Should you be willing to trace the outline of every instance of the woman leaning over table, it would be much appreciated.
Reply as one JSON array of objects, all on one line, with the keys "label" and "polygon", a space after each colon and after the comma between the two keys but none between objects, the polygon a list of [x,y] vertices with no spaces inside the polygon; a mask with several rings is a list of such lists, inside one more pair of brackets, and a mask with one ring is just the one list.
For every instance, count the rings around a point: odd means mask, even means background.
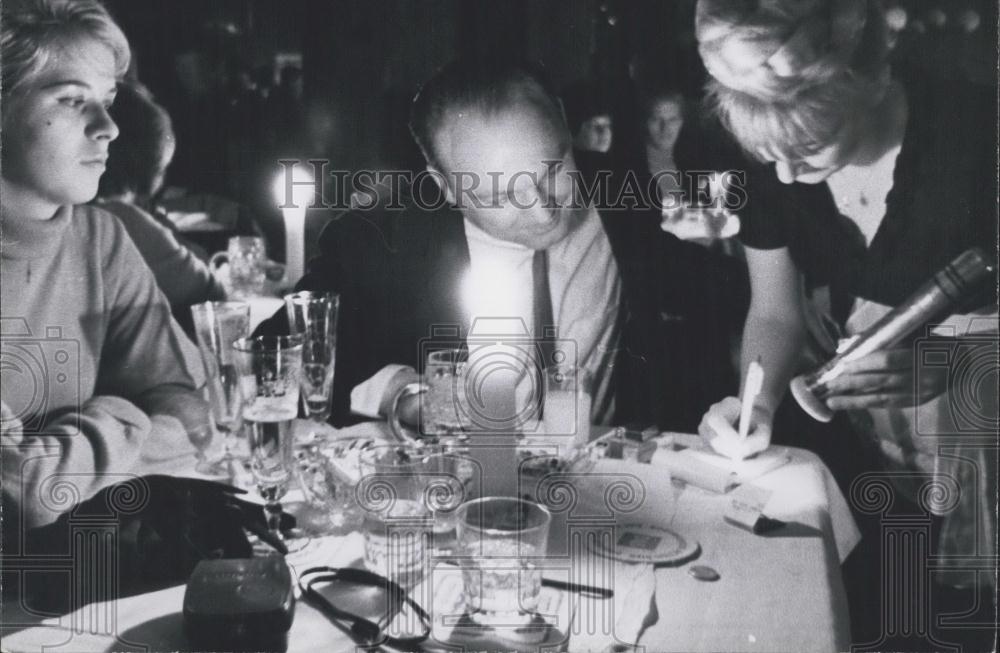
[{"label": "woman leaning over table", "polygon": [[106,485],[120,481],[141,462],[191,451],[187,432],[201,432],[208,423],[206,406],[197,390],[203,377],[197,352],[170,317],[170,308],[120,222],[99,208],[85,205],[96,193],[110,144],[119,131],[107,114],[131,54],[124,34],[95,0],[6,0],[2,7],[2,212],[2,294],[3,316],[2,416],[4,536],[53,521],[75,499],[84,499]]},{"label": "woman leaning over table", "polygon": [[[824,343],[827,357],[837,342],[822,325],[841,325],[848,336],[864,330],[965,249],[979,245],[990,260],[997,257],[995,90],[927,79],[889,65],[885,25],[880,5],[873,0],[784,0],[750,5],[734,0],[699,0],[696,28],[701,55],[711,75],[708,92],[724,124],[749,153],[772,164],[782,184],[749,199],[758,204],[743,230],[753,294],[743,340],[743,368],[760,356],[767,380],[753,412],[751,437],[741,443],[733,429],[740,403],[733,396],[709,408],[699,430],[717,451],[740,458],[769,445],[772,417],[792,377],[807,368],[807,343]],[[848,412],[853,424],[872,437],[890,471],[925,473],[923,479],[954,477],[962,491],[944,499],[943,514],[935,553],[996,555],[996,426],[963,440],[951,436],[964,430],[954,424],[951,410],[970,405],[977,414],[960,416],[995,425],[997,413],[996,373],[982,377],[929,366],[914,368],[920,341],[901,349],[877,352],[848,365],[830,387],[829,408]],[[949,332],[971,343],[993,342],[979,353],[996,358],[997,311],[994,285],[966,313],[948,319]],[[802,293],[802,277],[828,288],[826,317],[818,318],[817,303]],[[995,584],[994,574],[939,575],[962,585]],[[899,483],[896,495],[917,503],[920,481],[909,487]],[[963,404],[952,400],[962,394],[975,398]]]}]

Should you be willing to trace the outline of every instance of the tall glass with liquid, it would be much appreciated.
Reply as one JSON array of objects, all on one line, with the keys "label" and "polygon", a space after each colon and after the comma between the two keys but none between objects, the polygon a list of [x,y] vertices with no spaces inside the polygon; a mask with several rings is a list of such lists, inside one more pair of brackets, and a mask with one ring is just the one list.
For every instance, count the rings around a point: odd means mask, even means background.
[{"label": "tall glass with liquid", "polygon": [[250,467],[260,495],[264,499],[269,528],[276,537],[283,538],[280,529],[281,501],[288,489],[293,477],[294,466],[293,447],[293,423],[298,413],[302,367],[302,342],[299,336],[260,336],[240,339],[233,344],[235,362],[240,378],[240,387],[243,397],[242,419],[250,450]]}]

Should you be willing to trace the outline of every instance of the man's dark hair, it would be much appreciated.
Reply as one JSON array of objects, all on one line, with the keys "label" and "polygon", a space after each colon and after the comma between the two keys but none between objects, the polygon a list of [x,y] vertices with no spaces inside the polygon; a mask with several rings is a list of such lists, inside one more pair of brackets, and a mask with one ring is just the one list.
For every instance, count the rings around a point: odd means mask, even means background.
[{"label": "man's dark hair", "polygon": [[518,100],[534,101],[556,116],[559,121],[563,120],[561,106],[557,93],[540,64],[512,61],[476,61],[463,59],[454,61],[442,68],[426,82],[413,100],[410,117],[410,131],[428,162],[440,170],[437,154],[434,150],[434,136],[444,123],[450,111],[460,109],[475,111],[487,116],[495,116]]}]

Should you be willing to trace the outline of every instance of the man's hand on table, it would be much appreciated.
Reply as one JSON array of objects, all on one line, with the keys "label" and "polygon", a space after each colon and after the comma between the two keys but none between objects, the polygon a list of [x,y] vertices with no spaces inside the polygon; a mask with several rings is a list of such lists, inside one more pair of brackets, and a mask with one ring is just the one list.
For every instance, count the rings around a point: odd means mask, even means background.
[{"label": "man's hand on table", "polygon": [[755,406],[751,415],[749,433],[746,439],[741,439],[736,429],[739,418],[741,404],[740,399],[730,396],[712,405],[703,417],[698,430],[701,437],[705,439],[716,452],[734,460],[741,460],[766,449],[770,445],[773,416],[769,411],[760,406]]},{"label": "man's hand on table", "polygon": [[[416,383],[421,380],[416,371],[411,368],[401,370],[394,375],[385,388],[379,407],[379,414],[388,417],[395,397],[403,387],[411,383]],[[423,395],[410,395],[400,400],[397,411],[397,415],[402,423],[411,426],[418,426],[420,419],[420,402]]]}]

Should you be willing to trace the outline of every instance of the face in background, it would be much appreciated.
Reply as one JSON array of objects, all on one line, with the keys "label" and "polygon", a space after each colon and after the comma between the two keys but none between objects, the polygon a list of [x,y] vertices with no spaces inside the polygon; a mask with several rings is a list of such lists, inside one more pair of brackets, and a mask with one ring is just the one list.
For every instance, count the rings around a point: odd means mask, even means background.
[{"label": "face in background", "polygon": [[606,114],[600,114],[584,120],[574,140],[575,147],[580,150],[607,153],[611,148],[613,136],[613,125],[611,116]]},{"label": "face in background", "polygon": [[27,80],[13,96],[4,98],[2,178],[4,201],[11,209],[11,217],[51,218],[60,206],[84,203],[94,199],[107,160],[109,143],[119,134],[107,111],[114,99],[116,90],[116,64],[112,49],[94,40],[81,40],[64,47],[34,79]]},{"label": "face in background", "polygon": [[[521,99],[494,115],[485,115],[475,110],[451,110],[444,125],[434,136],[435,151],[447,185],[445,189],[448,200],[458,205],[465,218],[493,237],[537,250],[546,249],[566,237],[579,221],[583,209],[573,208],[574,190],[571,174],[576,169],[569,132],[561,118],[532,100]],[[456,186],[461,172],[465,187],[472,185],[470,179],[479,179],[479,184],[467,192],[460,192]]]},{"label": "face in background", "polygon": [[662,150],[669,150],[673,148],[683,124],[683,104],[680,95],[658,99],[652,104],[646,120],[646,141],[648,146]]}]

